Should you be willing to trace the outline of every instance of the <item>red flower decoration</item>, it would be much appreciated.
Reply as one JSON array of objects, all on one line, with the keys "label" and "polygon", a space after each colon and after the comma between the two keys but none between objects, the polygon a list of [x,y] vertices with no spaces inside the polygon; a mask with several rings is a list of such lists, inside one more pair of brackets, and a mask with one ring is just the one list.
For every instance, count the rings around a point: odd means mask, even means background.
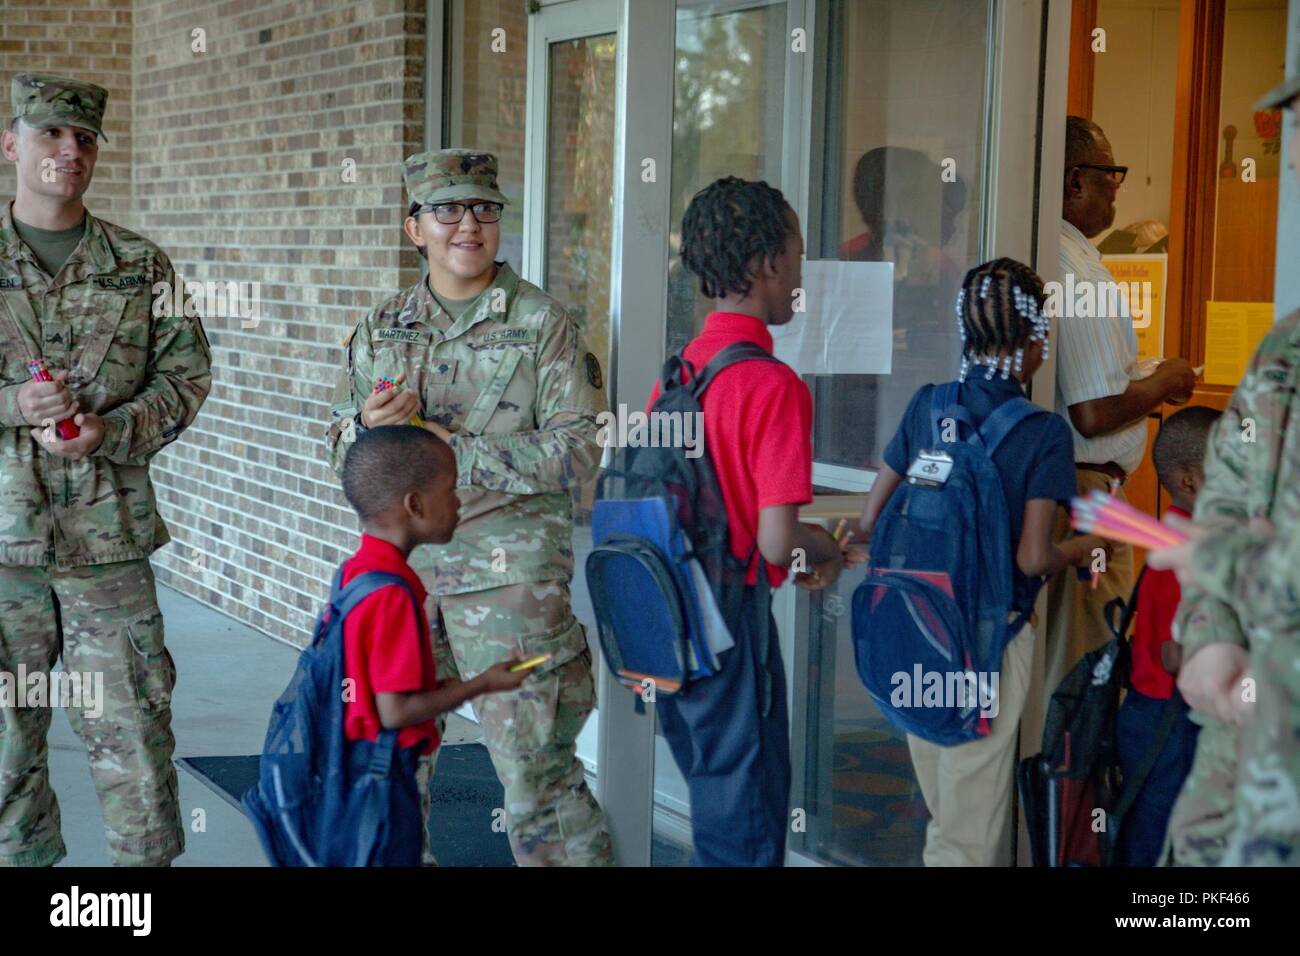
[{"label": "red flower decoration", "polygon": [[1272,140],[1278,138],[1281,132],[1282,119],[1280,110],[1269,110],[1267,111],[1258,111],[1253,114],[1254,127],[1262,140]]}]

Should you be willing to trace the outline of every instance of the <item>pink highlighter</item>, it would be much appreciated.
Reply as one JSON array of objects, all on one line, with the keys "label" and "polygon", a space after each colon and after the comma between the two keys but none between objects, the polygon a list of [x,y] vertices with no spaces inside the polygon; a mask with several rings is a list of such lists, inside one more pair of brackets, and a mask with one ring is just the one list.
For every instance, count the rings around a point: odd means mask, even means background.
[{"label": "pink highlighter", "polygon": [[[48,382],[52,380],[43,358],[34,358],[28,360],[26,364],[33,381]],[[79,437],[80,431],[73,418],[68,418],[55,423],[60,437],[64,440],[72,440]]]}]

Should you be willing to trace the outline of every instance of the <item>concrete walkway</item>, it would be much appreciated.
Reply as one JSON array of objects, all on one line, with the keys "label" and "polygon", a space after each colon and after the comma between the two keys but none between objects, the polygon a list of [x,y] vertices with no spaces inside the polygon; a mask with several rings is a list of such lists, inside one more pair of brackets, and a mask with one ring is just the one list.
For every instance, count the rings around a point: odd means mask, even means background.
[{"label": "concrete walkway", "polygon": [[[249,754],[260,753],[272,704],[287,684],[296,663],[298,651],[167,587],[159,586],[159,599],[166,623],[166,641],[177,666],[178,680],[173,700],[173,727],[177,740],[176,757]],[[89,772],[85,750],[62,709],[56,709],[49,741],[51,779],[61,807],[63,836],[69,852],[62,866],[106,866],[110,863],[100,809]],[[174,866],[263,866],[267,865],[252,827],[242,815],[189,772],[178,768],[182,814],[187,826],[187,850]],[[447,727],[447,744],[478,740],[476,725],[452,714]],[[196,817],[205,816],[205,831],[195,833]]]}]

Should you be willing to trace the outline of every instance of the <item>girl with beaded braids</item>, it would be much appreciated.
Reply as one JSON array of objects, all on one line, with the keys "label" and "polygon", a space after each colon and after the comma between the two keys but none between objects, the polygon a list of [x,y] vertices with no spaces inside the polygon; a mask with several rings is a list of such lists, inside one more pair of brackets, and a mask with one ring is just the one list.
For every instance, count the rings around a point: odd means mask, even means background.
[{"label": "girl with beaded braids", "polygon": [[999,369],[1003,380],[1013,371],[1022,373],[1027,349],[1034,353],[1033,366],[1024,380],[1028,380],[1048,356],[1049,320],[1042,310],[1045,299],[1042,280],[1031,269],[1014,259],[1002,258],[984,264],[968,272],[956,300],[957,328],[964,345],[959,380],[964,383],[971,368],[980,365],[987,365],[986,379],[991,379]]},{"label": "girl with beaded braids", "polygon": [[[1027,694],[1036,632],[1028,623],[1005,646],[997,679],[997,705],[988,737],[947,747],[908,734],[909,749],[931,820],[922,857],[926,865],[1007,865],[1010,861],[1010,807],[1018,723]],[[1045,577],[1071,565],[1086,565],[1103,540],[1090,535],[1052,542],[1054,516],[1076,493],[1072,434],[1062,417],[1044,411],[1019,421],[991,455],[1007,506],[1008,527],[980,529],[990,535],[1007,534],[1011,548],[1012,618],[1033,613],[1035,599]],[[1042,312],[1044,293],[1042,280],[1024,264],[1003,257],[968,271],[956,301],[957,327],[964,345],[956,391],[957,399],[977,428],[1001,405],[1020,396],[1048,352],[1049,324]],[[935,385],[925,385],[913,396],[896,433],[883,453],[883,461],[859,521],[859,542],[869,542],[880,514],[920,453],[935,448],[930,414]],[[969,374],[982,365],[986,374]]]}]

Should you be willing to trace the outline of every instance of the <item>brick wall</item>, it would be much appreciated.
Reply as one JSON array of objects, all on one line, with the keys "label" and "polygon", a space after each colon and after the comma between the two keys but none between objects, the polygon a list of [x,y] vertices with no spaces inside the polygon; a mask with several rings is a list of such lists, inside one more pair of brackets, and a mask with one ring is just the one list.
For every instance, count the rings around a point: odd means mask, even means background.
[{"label": "brick wall", "polygon": [[[86,201],[96,214],[123,225],[132,226],[130,203],[132,132],[130,113],[132,86],[131,42],[132,38],[132,0],[67,0],[52,5],[49,0],[0,0],[0,115],[5,126],[12,117],[9,95],[12,76],[22,72],[53,72],[95,82],[110,91],[104,131],[109,139],[101,144],[96,170]],[[0,196],[6,204],[16,188],[12,164],[0,161]]]},{"label": "brick wall", "polygon": [[[261,283],[260,323],[244,329],[239,317],[206,316],[205,325],[214,353],[214,388],[193,428],[154,460],[161,511],[176,540],[154,558],[160,580],[276,637],[302,643],[337,563],[355,542],[356,524],[323,457],[323,435],[342,357],[341,339],[366,309],[419,276],[419,260],[400,232],[404,202],[398,164],[423,142],[424,0],[264,0],[135,0],[133,193],[137,228],[161,245],[187,279]],[[344,181],[345,160],[355,161],[355,182]],[[202,29],[207,52],[194,52],[196,29]]]}]

